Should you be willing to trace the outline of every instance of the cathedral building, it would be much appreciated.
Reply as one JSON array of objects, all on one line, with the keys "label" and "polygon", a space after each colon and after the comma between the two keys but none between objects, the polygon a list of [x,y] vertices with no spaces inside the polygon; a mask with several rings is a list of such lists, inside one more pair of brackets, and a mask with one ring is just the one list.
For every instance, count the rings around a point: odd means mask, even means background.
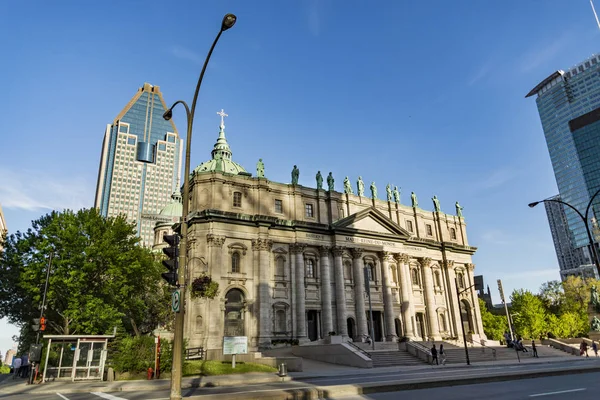
[{"label": "cathedral building", "polygon": [[[219,283],[219,295],[213,300],[187,298],[185,332],[190,347],[202,346],[210,351],[222,350],[224,336],[247,336],[250,351],[269,348],[274,341],[297,340],[301,343],[322,339],[330,335],[341,335],[345,340],[362,341],[373,332],[375,341],[393,341],[401,337],[419,340],[462,338],[462,327],[473,341],[485,339],[474,281],[472,257],[477,248],[468,245],[466,226],[460,205],[455,203],[456,215],[441,213],[437,196],[433,198],[434,212],[420,208],[415,193],[411,197],[411,205],[401,204],[398,189],[387,186],[385,200],[379,200],[374,182],[366,195],[361,177],[354,188],[346,177],[343,192],[336,191],[333,177],[329,174],[324,188],[321,172],[316,175],[314,188],[298,185],[299,169],[294,165],[291,183],[272,182],[266,177],[263,162],[259,159],[255,176],[233,161],[222,119],[219,134],[210,159],[195,168],[190,179],[190,206],[188,238],[188,277],[192,280],[206,273]],[[170,229],[170,224],[158,224],[155,232],[157,239]]]}]

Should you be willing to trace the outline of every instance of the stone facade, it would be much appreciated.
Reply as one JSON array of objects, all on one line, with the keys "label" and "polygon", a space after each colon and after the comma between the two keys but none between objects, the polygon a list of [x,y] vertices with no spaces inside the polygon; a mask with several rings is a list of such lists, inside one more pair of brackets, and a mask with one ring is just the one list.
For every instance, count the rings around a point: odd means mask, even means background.
[{"label": "stone facade", "polygon": [[375,340],[391,341],[403,335],[417,340],[462,338],[460,310],[463,310],[465,329],[476,341],[484,337],[477,297],[473,287],[463,292],[458,299],[455,278],[461,291],[473,285],[474,266],[471,258],[476,249],[468,245],[465,221],[460,217],[376,199],[295,185],[272,182],[267,179],[219,172],[196,172],[191,181],[189,232],[189,260],[202,259],[205,263],[190,263],[189,277],[193,279],[206,272],[221,285],[219,296],[212,300],[187,298],[186,325],[185,335],[191,347],[201,346],[216,351],[222,348],[223,335],[247,336],[250,348],[256,350],[270,347],[273,340],[297,339],[301,342],[318,340],[333,332],[353,340],[363,340],[370,332],[369,306],[364,284],[365,279],[369,280],[373,315]]}]

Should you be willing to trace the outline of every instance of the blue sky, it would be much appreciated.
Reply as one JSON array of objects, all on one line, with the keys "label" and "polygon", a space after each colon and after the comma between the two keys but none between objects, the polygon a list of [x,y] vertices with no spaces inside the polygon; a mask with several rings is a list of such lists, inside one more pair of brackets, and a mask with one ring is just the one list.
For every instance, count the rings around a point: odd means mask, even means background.
[{"label": "blue sky", "polygon": [[[32,221],[52,209],[92,207],[104,130],[144,82],[160,86],[168,104],[178,99],[191,100],[201,65],[226,12],[238,15],[237,25],[221,37],[206,74],[197,107],[192,154],[193,167],[208,158],[218,133],[219,118],[215,113],[223,107],[228,114],[226,132],[235,160],[253,172],[258,158],[264,159],[268,179],[288,183],[293,164],[300,168],[300,184],[314,187],[316,170],[333,173],[338,191],[346,174],[353,182],[360,174],[366,182],[376,181],[380,195],[388,182],[401,187],[403,204],[408,204],[411,190],[417,193],[422,208],[433,209],[430,198],[437,194],[444,212],[453,213],[456,199],[464,206],[470,244],[479,248],[473,260],[498,301],[495,279],[503,279],[506,292],[521,287],[536,291],[543,282],[559,278],[558,267],[543,207],[529,209],[526,204],[558,193],[534,99],[523,96],[554,70],[566,69],[598,51],[600,34],[587,0],[483,1],[349,1],[334,0],[264,1],[158,1],[49,1],[0,2],[0,35],[3,52],[0,133],[0,198],[10,231],[26,230]],[[5,352],[16,329],[0,320],[0,351]],[[186,123],[180,110],[174,118],[182,134]]]}]

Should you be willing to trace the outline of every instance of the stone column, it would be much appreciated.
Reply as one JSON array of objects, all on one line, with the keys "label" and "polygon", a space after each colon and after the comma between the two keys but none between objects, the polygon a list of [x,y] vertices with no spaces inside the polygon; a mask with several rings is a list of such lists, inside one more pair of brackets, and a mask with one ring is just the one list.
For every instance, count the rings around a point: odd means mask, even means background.
[{"label": "stone column", "polygon": [[[203,323],[205,326],[204,335],[207,339],[206,344],[208,348],[220,348],[222,345],[222,339],[224,332],[224,308],[222,311],[218,306],[209,307],[207,312],[203,317]],[[226,240],[225,236],[211,234],[207,234],[207,244],[210,253],[209,264],[210,269],[208,272],[213,280],[219,282],[223,271],[225,275],[229,264],[225,264],[228,260],[223,261],[222,252],[223,254],[223,246]],[[256,337],[257,333],[251,330],[247,334],[251,342]],[[207,304],[217,305],[218,301],[206,301]],[[222,269],[215,266],[227,265]],[[190,318],[195,319],[196,315],[192,316],[189,312]],[[209,321],[220,321],[217,323],[212,323]],[[226,293],[222,293],[224,298]]]},{"label": "stone column", "polygon": [[475,265],[471,263],[466,264],[467,271],[468,281],[467,285],[472,287],[469,290],[469,296],[471,300],[473,307],[473,324],[475,328],[477,334],[483,339],[487,339],[484,333],[478,297],[475,292],[474,283],[474,271]]},{"label": "stone column", "polygon": [[435,298],[433,284],[433,280],[431,268],[431,259],[427,257],[418,259],[423,271],[423,277],[424,281],[423,283],[428,320],[430,332],[428,332],[428,336],[433,338],[435,340],[440,340],[441,338],[439,331],[439,324],[435,302]]},{"label": "stone column", "polygon": [[462,331],[459,300],[457,292],[456,281],[456,276],[454,268],[454,260],[447,260],[446,263],[449,284],[448,288],[449,296],[451,300],[451,310],[452,324],[454,329],[453,334],[458,337],[462,337]]},{"label": "stone column", "polygon": [[394,321],[395,317],[393,309],[393,299],[391,287],[390,270],[390,262],[393,261],[393,255],[389,252],[381,252],[380,254],[382,275],[383,291],[384,313],[386,337],[386,341],[394,341],[397,337],[395,330],[395,325]]},{"label": "stone column", "polygon": [[362,260],[362,256],[363,250],[359,248],[350,249],[353,259],[353,272],[354,282],[355,304],[357,327],[357,336],[356,341],[363,341],[368,334],[368,328],[366,315],[365,298],[364,266]]},{"label": "stone column", "polygon": [[258,273],[259,277],[258,290],[258,342],[260,348],[271,348],[271,341],[273,321],[272,315],[271,302],[272,297],[270,284],[272,273],[270,266],[271,251],[273,240],[259,238],[252,240],[252,250],[258,253]]},{"label": "stone column", "polygon": [[412,301],[412,284],[408,262],[410,257],[406,254],[398,254],[396,257],[398,264],[398,269],[400,272],[401,298],[402,303],[401,306],[401,310],[404,327],[404,334],[411,339],[415,337],[411,317],[414,316],[414,305]]},{"label": "stone column", "polygon": [[336,333],[345,337],[349,336],[348,335],[346,317],[345,283],[344,279],[342,257],[344,251],[343,247],[336,246],[332,249],[334,256],[334,267],[336,296],[337,329]]},{"label": "stone column", "polygon": [[305,245],[297,243],[293,245],[290,245],[290,249],[295,258],[295,275],[296,297],[295,301],[296,303],[296,337],[300,342],[304,342],[308,341],[307,335],[306,322],[305,299],[306,299],[305,282],[305,270],[303,252]]},{"label": "stone column", "polygon": [[320,253],[321,287],[322,315],[323,333],[324,338],[328,333],[334,330],[332,318],[332,304],[331,281],[331,276],[329,259],[330,247],[328,246],[321,246],[319,250]]}]

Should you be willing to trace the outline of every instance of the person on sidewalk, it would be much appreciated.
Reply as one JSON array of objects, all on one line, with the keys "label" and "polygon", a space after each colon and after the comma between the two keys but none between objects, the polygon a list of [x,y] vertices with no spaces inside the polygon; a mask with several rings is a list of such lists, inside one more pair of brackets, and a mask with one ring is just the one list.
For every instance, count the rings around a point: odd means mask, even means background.
[{"label": "person on sidewalk", "polygon": [[532,339],[532,344],[531,342],[532,347],[533,357],[538,358],[539,358],[535,342],[536,341]]},{"label": "person on sidewalk", "polygon": [[21,367],[21,358],[15,356],[13,359],[13,380],[16,379],[19,374]]},{"label": "person on sidewalk", "polygon": [[434,343],[430,351],[431,351],[432,358],[431,362],[432,366],[434,361],[435,361],[436,365],[439,365],[438,358],[438,353],[436,348],[435,343]]},{"label": "person on sidewalk", "polygon": [[588,351],[588,347],[586,342],[584,341],[586,340],[582,340],[581,344],[580,345],[580,354],[582,357],[585,353],[586,358],[589,358]]},{"label": "person on sidewalk", "polygon": [[594,352],[596,358],[597,356],[598,358],[598,346],[596,342],[594,340],[592,343],[592,348]]},{"label": "person on sidewalk", "polygon": [[29,376],[29,369],[30,367],[29,358],[28,354],[24,354],[21,358],[21,370],[20,377],[24,378],[28,378]]},{"label": "person on sidewalk", "polygon": [[439,357],[440,355],[442,365],[445,365],[446,361],[446,355],[445,353],[443,344],[440,344],[439,351]]}]

